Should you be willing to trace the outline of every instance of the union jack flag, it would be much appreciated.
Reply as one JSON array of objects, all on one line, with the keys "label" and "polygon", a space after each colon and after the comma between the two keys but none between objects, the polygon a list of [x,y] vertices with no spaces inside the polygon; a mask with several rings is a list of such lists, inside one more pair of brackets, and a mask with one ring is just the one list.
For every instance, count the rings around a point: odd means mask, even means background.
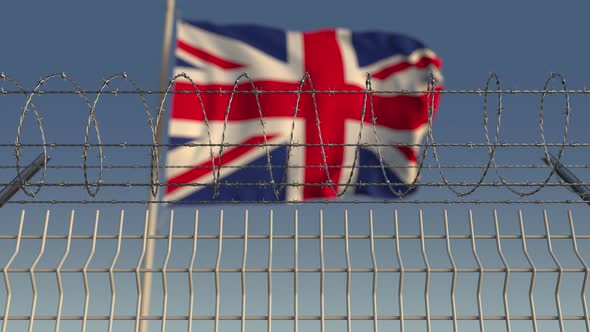
[{"label": "union jack flag", "polygon": [[[372,91],[427,91],[431,76],[441,83],[441,60],[421,42],[403,35],[380,32],[355,32],[344,29],[327,29],[307,32],[282,30],[254,25],[216,25],[211,23],[178,21],[177,31],[175,76],[181,74],[173,85],[173,90],[185,93],[174,93],[169,128],[170,149],[167,153],[167,185],[164,199],[174,201],[297,201],[354,194],[363,194],[382,197],[394,197],[406,191],[416,176],[416,164],[421,142],[427,129],[429,106],[436,107],[438,94],[367,93],[366,80],[370,73]],[[249,79],[236,80],[244,72]],[[304,79],[307,72],[311,79]]]}]

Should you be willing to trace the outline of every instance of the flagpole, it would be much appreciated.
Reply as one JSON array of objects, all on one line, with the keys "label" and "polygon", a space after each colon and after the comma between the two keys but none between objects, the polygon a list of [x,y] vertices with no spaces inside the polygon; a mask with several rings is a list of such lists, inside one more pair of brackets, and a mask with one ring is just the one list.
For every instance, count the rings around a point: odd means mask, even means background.
[{"label": "flagpole", "polygon": [[[166,0],[166,7],[164,25],[163,41],[162,45],[159,90],[163,91],[167,89],[169,78],[169,61],[172,38],[176,0]],[[151,269],[153,266],[156,242],[153,236],[157,235],[158,208],[158,204],[153,202],[158,199],[158,193],[154,194],[150,189],[148,210],[149,214],[148,223],[148,236],[144,261],[144,270]],[[144,272],[141,294],[141,308],[140,317],[149,316],[152,282],[153,277],[151,272]],[[163,136],[163,122],[159,119],[156,130],[156,142],[161,145]],[[149,320],[140,320],[140,331],[147,332],[149,327]],[[164,94],[159,94],[158,107],[162,105]],[[160,152],[160,146],[155,148]]]}]

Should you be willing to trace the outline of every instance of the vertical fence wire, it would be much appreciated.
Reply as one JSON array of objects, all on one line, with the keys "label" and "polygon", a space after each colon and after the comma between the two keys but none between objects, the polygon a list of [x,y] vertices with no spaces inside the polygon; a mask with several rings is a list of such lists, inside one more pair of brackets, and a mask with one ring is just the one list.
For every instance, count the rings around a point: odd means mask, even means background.
[{"label": "vertical fence wire", "polygon": [[325,332],[325,271],[324,248],[324,218],[323,210],[320,209],[319,222],[319,244],[320,266],[320,332]]},{"label": "vertical fence wire", "polygon": [[483,284],[483,267],[479,256],[477,250],[473,220],[472,210],[470,208],[469,213],[469,219],[470,235],[472,252],[474,256],[477,263],[478,271],[477,301],[479,320],[480,331],[483,332],[485,331],[484,315],[483,310],[482,297],[481,293]]},{"label": "vertical fence wire", "polygon": [[116,296],[116,289],[114,273],[114,269],[119,257],[121,251],[122,233],[123,233],[124,215],[125,215],[124,210],[121,210],[120,219],[118,230],[117,238],[116,251],[113,258],[108,272],[109,276],[109,280],[111,292],[111,296],[110,309],[108,321],[108,331],[111,332],[113,329],[113,323],[115,314]]},{"label": "vertical fence wire", "polygon": [[31,267],[30,272],[30,276],[32,291],[32,301],[30,318],[28,330],[30,332],[32,332],[34,326],[36,311],[38,296],[38,292],[35,274],[35,270],[37,265],[44,253],[46,243],[50,212],[48,209],[46,213],[40,250]]},{"label": "vertical fence wire", "polygon": [[[194,302],[194,296],[195,292],[193,274],[197,251],[198,237],[199,215],[199,210],[195,210],[195,214],[193,232],[193,237],[192,254],[190,260],[188,274],[189,294],[188,317],[188,332],[192,332],[193,324]],[[246,216],[245,227],[247,227],[247,218]],[[247,210],[246,215],[247,217]]]},{"label": "vertical fence wire", "polygon": [[[135,278],[137,298],[136,305],[136,310],[134,331],[139,332],[141,321],[142,287],[140,270],[142,266],[146,252],[147,242],[147,237],[149,226],[149,210],[146,210],[144,224],[144,229],[143,234],[141,238],[142,244],[141,251],[135,269]],[[189,324],[191,323],[189,319]]]},{"label": "vertical fence wire", "polygon": [[527,246],[525,232],[524,224],[524,220],[522,214],[522,210],[518,209],[518,215],[520,226],[520,233],[522,241],[522,246],[523,252],[532,270],[529,289],[529,299],[530,307],[532,318],[533,331],[536,332],[538,331],[537,319],[534,296],[534,292],[536,277],[537,270],[533,261],[528,251]]},{"label": "vertical fence wire", "polygon": [[223,241],[222,243],[223,235],[223,227],[224,217],[223,210],[220,210],[219,219],[219,225],[218,232],[219,236],[218,243],[217,255],[214,272],[215,282],[215,306],[214,327],[214,331],[217,332],[219,331],[220,307],[220,294],[221,290],[220,283],[220,267],[222,251]]},{"label": "vertical fence wire", "polygon": [[92,239],[90,252],[86,261],[83,268],[82,272],[84,287],[84,302],[82,322],[82,332],[86,331],[88,315],[89,304],[90,296],[90,291],[88,279],[88,268],[93,258],[95,253],[98,231],[100,212],[100,210],[96,210]]},{"label": "vertical fence wire", "polygon": [[570,229],[572,237],[572,244],[575,254],[577,258],[584,267],[584,277],[581,289],[580,291],[582,307],[583,307],[584,319],[587,331],[590,331],[590,314],[589,316],[586,294],[587,287],[590,274],[590,268],[585,259],[581,255],[578,249],[577,237],[576,234],[571,209],[568,209],[568,217]]},{"label": "vertical fence wire", "polygon": [[273,251],[273,211],[271,208],[269,216],[269,244],[268,251],[269,249],[268,258],[267,286],[268,298],[268,311],[267,326],[268,332],[272,332],[272,310],[273,300],[272,302],[273,297],[272,288],[272,273],[273,267],[272,269]]},{"label": "vertical fence wire", "polygon": [[554,263],[558,269],[558,274],[555,291],[555,299],[560,331],[563,332],[565,329],[562,314],[562,309],[561,305],[560,296],[561,285],[563,273],[563,269],[553,250],[552,240],[547,213],[544,209],[543,214],[546,234],[547,236],[547,247],[550,255]]},{"label": "vertical fence wire", "polygon": [[373,322],[374,332],[378,332],[378,319],[377,296],[377,291],[378,269],[377,262],[375,252],[374,227],[373,220],[373,211],[369,210],[370,244],[370,248],[372,269],[373,270],[372,275],[373,278],[372,283],[372,298]]},{"label": "vertical fence wire", "polygon": [[430,287],[430,270],[431,272],[430,264],[428,259],[425,245],[424,234],[423,216],[423,212],[420,208],[419,213],[419,231],[421,250],[422,257],[426,268],[424,295],[426,320],[427,331],[430,332],[432,331],[432,326],[430,310],[430,299],[429,295]]},{"label": "vertical fence wire", "polygon": [[22,210],[16,238],[15,243],[15,248],[12,254],[5,265],[3,269],[3,275],[5,284],[6,294],[6,299],[4,311],[3,323],[2,328],[2,332],[6,332],[7,331],[9,312],[11,304],[12,296],[12,289],[10,283],[9,276],[8,272],[12,263],[19,252],[21,243],[21,238],[23,229],[25,214],[25,210]]},{"label": "vertical fence wire", "polygon": [[294,237],[293,241],[294,245],[294,270],[293,274],[294,286],[294,332],[299,332],[299,214],[297,208],[294,213]]},{"label": "vertical fence wire", "polygon": [[456,332],[458,331],[457,313],[456,306],[456,300],[455,293],[457,274],[457,267],[452,253],[448,221],[448,213],[446,209],[444,211],[444,223],[446,244],[446,248],[447,252],[452,268],[452,275],[450,295],[452,320],[453,322],[453,331]]},{"label": "vertical fence wire", "polygon": [[246,264],[248,252],[248,210],[245,210],[244,221],[244,230],[243,249],[241,267],[241,314],[241,331],[244,332],[246,331],[246,304],[247,298],[246,269]]},{"label": "vertical fence wire", "polygon": [[349,230],[348,211],[349,210],[345,209],[344,214],[344,232],[345,248],[346,270],[346,311],[347,331],[350,332],[352,331],[351,310],[351,291],[352,273],[352,269],[350,257],[349,242]]},{"label": "vertical fence wire", "polygon": [[505,275],[503,289],[503,302],[505,319],[506,327],[507,332],[511,332],[510,312],[509,308],[508,297],[508,293],[510,277],[510,268],[507,261],[502,249],[501,241],[501,237],[499,228],[497,211],[498,210],[494,209],[493,214],[495,230],[497,250],[503,264],[505,271]]},{"label": "vertical fence wire", "polygon": [[69,254],[74,220],[75,212],[73,209],[71,213],[67,236],[66,243],[65,251],[58,265],[56,270],[56,274],[58,289],[59,294],[58,295],[57,316],[55,324],[55,331],[58,332],[60,329],[61,318],[62,314],[64,293],[63,285],[62,280],[62,269],[65,262]]},{"label": "vertical fence wire", "polygon": [[169,226],[167,248],[166,255],[163,263],[162,272],[162,283],[163,295],[161,328],[162,332],[166,331],[167,314],[168,304],[168,286],[167,271],[172,249],[172,240],[174,220],[174,210],[170,210],[170,217]]},{"label": "vertical fence wire", "polygon": [[399,275],[398,294],[399,314],[400,332],[405,332],[404,311],[403,299],[404,283],[404,266],[400,248],[400,238],[398,222],[398,212],[396,208],[394,211],[394,227],[395,231],[396,251],[397,256],[399,265]]}]

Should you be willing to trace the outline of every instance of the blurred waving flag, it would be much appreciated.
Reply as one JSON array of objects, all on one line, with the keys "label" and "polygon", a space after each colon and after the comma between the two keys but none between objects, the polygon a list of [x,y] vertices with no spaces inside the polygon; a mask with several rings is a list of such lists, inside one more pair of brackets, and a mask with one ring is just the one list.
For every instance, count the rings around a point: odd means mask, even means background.
[{"label": "blurred waving flag", "polygon": [[[201,22],[178,21],[177,25],[176,60],[174,75],[187,74],[175,81],[173,89],[184,93],[174,93],[169,128],[170,147],[167,154],[167,185],[164,199],[174,201],[294,201],[359,194],[391,198],[407,191],[408,185],[415,179],[419,146],[427,130],[429,98],[437,104],[438,94],[373,93],[372,100],[365,91],[367,74],[371,75],[372,91],[427,91],[431,76],[441,83],[441,60],[420,41],[398,34],[379,32],[356,32],[343,29],[328,29],[308,32],[288,31],[253,25],[218,25]],[[211,93],[235,89],[236,93]],[[243,73],[247,73],[247,77],[235,81]],[[302,80],[308,72],[310,79]]]}]

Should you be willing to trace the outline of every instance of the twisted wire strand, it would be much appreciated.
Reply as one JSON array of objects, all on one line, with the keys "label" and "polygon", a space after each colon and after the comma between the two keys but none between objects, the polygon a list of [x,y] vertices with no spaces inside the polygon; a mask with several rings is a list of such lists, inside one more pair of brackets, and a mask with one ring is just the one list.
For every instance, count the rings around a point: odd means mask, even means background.
[{"label": "twisted wire strand", "polygon": [[[297,94],[295,106],[293,112],[293,116],[291,121],[291,125],[289,139],[289,143],[287,147],[287,151],[285,159],[285,163],[283,169],[283,175],[281,181],[283,183],[287,181],[287,169],[290,165],[290,158],[292,151],[293,144],[294,140],[295,124],[299,110],[299,106],[301,94],[300,92],[303,91],[303,87],[305,83],[305,77],[300,80],[299,85],[298,91],[301,91]],[[274,190],[275,197],[279,197],[280,193],[286,189],[285,186],[279,185],[278,190]],[[272,174],[272,164],[268,171]]]},{"label": "twisted wire strand", "polygon": [[[89,92],[84,90],[79,84],[65,73],[47,75],[38,81],[35,87],[32,91],[26,91],[23,86],[14,79],[4,74],[0,74],[0,79],[10,82],[18,88],[19,93],[26,95],[26,101],[21,113],[18,124],[16,141],[14,145],[17,175],[20,179],[21,160],[21,153],[20,148],[26,146],[39,146],[43,147],[44,164],[41,183],[43,182],[46,177],[47,161],[47,147],[51,145],[46,143],[45,132],[43,128],[42,121],[37,108],[32,100],[34,96],[44,94],[47,92],[40,89],[51,81],[60,79],[74,87],[75,94],[82,98],[89,110],[88,118],[85,129],[84,144],[77,144],[83,148],[82,158],[83,160],[82,166],[86,190],[91,197],[95,197],[100,188],[100,185],[103,180],[102,164],[104,159],[103,148],[99,125],[96,116],[96,109],[99,99],[103,95],[111,82],[118,79],[128,82],[134,89],[134,94],[138,95],[141,99],[141,103],[146,111],[148,121],[152,134],[152,181],[157,178],[154,174],[158,172],[159,155],[153,151],[157,148],[156,127],[158,122],[154,123],[144,92],[135,81],[129,78],[126,73],[115,74],[104,80],[99,90],[94,92],[96,95],[92,101],[88,96]],[[25,116],[31,107],[41,134],[42,144],[20,144]],[[87,162],[88,164],[88,149],[93,146],[98,147],[98,157],[100,165],[98,173],[97,180],[93,183],[89,180]],[[35,197],[41,188],[42,183],[33,192],[27,189],[27,182],[21,180],[21,188],[29,197]],[[93,127],[97,137],[97,144],[89,144],[91,126]],[[6,90],[2,90],[2,94],[7,94]],[[157,121],[161,118],[158,114]],[[154,191],[156,187],[151,188]]]},{"label": "twisted wire strand", "polygon": [[[332,177],[328,166],[326,153],[320,123],[319,109],[317,103],[316,96],[311,77],[307,72],[302,82],[306,81],[309,83],[312,94],[313,107],[316,118],[316,125],[323,164],[327,180],[327,184],[335,195],[336,197],[340,197],[344,195],[351,182],[358,159],[359,152],[356,148],[351,170],[346,181],[343,189],[340,192],[332,180]],[[371,86],[371,77],[370,73],[367,73],[367,77],[365,83],[365,90],[363,104],[361,111],[361,116],[357,138],[357,142],[356,146],[360,146],[362,137],[362,132],[366,111],[367,95],[370,95],[372,89]],[[300,89],[301,90],[303,86],[301,84]],[[372,100],[371,102],[371,108],[372,106]]]},{"label": "twisted wire strand", "polygon": [[[94,100],[86,127],[83,156],[83,160],[84,178],[87,183],[87,190],[91,196],[95,196],[98,192],[100,183],[102,180],[103,172],[103,159],[102,146],[99,146],[99,154],[100,166],[98,178],[94,185],[89,184],[87,172],[88,168],[87,161],[87,146],[89,139],[89,130],[90,124],[92,121],[100,143],[100,137],[98,129],[98,123],[95,114],[96,106],[100,97],[111,82],[115,80],[122,80],[129,83],[133,88],[138,96],[140,97],[142,105],[146,112],[148,123],[150,127],[152,139],[152,146],[158,143],[156,134],[157,122],[155,124],[145,97],[136,81],[130,79],[126,73],[119,73],[111,76],[104,80],[103,84],[100,89]],[[153,151],[155,151],[156,147],[152,147],[151,172],[151,179],[154,180],[154,173],[159,171],[157,165],[159,165],[159,155]],[[96,190],[91,193],[90,189],[91,186],[95,186]],[[152,188],[152,193],[155,193],[153,186]]]},{"label": "twisted wire strand", "polygon": [[[165,91],[144,90],[124,73],[115,74],[105,79],[98,90],[85,90],[73,79],[65,73],[51,74],[38,81],[32,90],[28,90],[14,78],[0,72],[0,79],[15,88],[11,90],[1,89],[0,95],[24,95],[25,103],[20,114],[15,143],[0,146],[14,148],[16,166],[0,165],[0,168],[15,168],[19,177],[22,166],[22,147],[42,147],[45,162],[48,157],[48,148],[69,147],[82,147],[83,185],[91,197],[96,197],[101,186],[150,186],[153,196],[157,195],[159,187],[171,185],[159,179],[160,169],[198,167],[193,165],[167,165],[161,162],[161,147],[208,147],[210,156],[213,181],[207,184],[214,189],[213,198],[218,197],[221,186],[257,185],[271,187],[277,200],[288,186],[316,185],[330,188],[335,197],[343,197],[350,188],[360,186],[352,182],[356,171],[363,168],[379,168],[386,181],[382,183],[359,184],[387,186],[397,198],[403,197],[416,188],[422,186],[445,186],[459,198],[471,195],[480,187],[501,186],[522,198],[534,195],[546,187],[567,185],[560,178],[558,184],[549,182],[556,172],[557,165],[501,165],[496,162],[497,149],[512,147],[540,147],[549,161],[549,146],[558,148],[556,159],[560,163],[565,152],[565,148],[590,147],[590,143],[568,142],[571,118],[570,94],[589,94],[590,90],[569,90],[565,79],[560,73],[551,73],[541,90],[503,90],[500,79],[495,73],[490,73],[483,89],[459,90],[443,90],[430,74],[426,91],[373,91],[371,75],[367,73],[364,90],[315,90],[311,76],[307,73],[302,77],[296,90],[260,90],[246,72],[237,77],[231,90],[201,90],[187,74],[181,73],[171,78]],[[377,130],[377,119],[373,97],[376,94],[402,94],[426,96],[428,116],[424,143],[381,143]],[[435,110],[435,97],[442,94],[470,94],[483,96],[483,124],[485,143],[437,143],[432,126]],[[151,143],[103,143],[96,112],[100,99],[103,94],[133,94],[138,96],[146,114],[151,133]],[[84,133],[84,143],[48,143],[39,110],[34,102],[34,97],[46,94],[75,94],[82,98],[89,111]],[[165,104],[168,97],[175,94],[193,94],[197,99],[202,112],[209,143],[164,144],[158,142],[158,126],[165,112]],[[320,120],[320,110],[316,97],[321,94],[341,95],[350,94],[363,94],[363,99],[356,143],[339,143],[324,142]],[[540,142],[530,143],[501,143],[500,138],[504,108],[502,97],[507,94],[540,94],[539,114]],[[254,96],[264,141],[256,144],[237,144],[225,141],[228,123],[235,95],[248,94]],[[264,112],[260,99],[262,94],[292,94],[296,96],[295,106],[293,110],[288,143],[269,143]],[[384,161],[383,147],[399,147],[422,148],[415,165],[400,165],[395,168],[412,170],[415,175],[409,183],[391,181],[387,175],[388,166]],[[547,143],[545,131],[546,98],[549,94],[564,96],[565,111],[563,133],[559,143]],[[104,147],[147,147],[151,149],[151,165],[104,165]],[[488,159],[477,165],[446,165],[441,163],[439,147],[481,147],[487,149]],[[230,97],[226,107],[220,143],[213,143],[210,125],[202,94],[226,94]],[[295,141],[295,122],[300,114],[301,97],[305,95],[310,96],[319,143],[301,143]],[[221,165],[225,149],[233,146],[252,146],[264,149],[266,165],[247,166]],[[268,171],[269,181],[264,183],[222,183],[221,178],[221,168],[264,168]],[[150,183],[106,183],[103,178],[104,169],[127,168],[150,168]],[[506,168],[549,168],[547,175],[541,182],[512,182],[506,179],[500,170]],[[44,165],[40,180],[36,182],[21,181],[20,187],[29,197],[35,197],[43,186],[73,187],[82,185],[77,183],[46,183],[47,169],[76,168],[68,165]],[[326,181],[320,183],[289,183],[287,171],[294,168],[323,168]],[[291,154],[294,148],[319,147],[321,165],[308,166],[292,164]],[[355,147],[351,165],[328,165],[327,147]],[[451,182],[442,169],[470,167],[483,170],[476,181]],[[35,144],[22,143],[25,114],[30,111],[34,114],[42,142]],[[374,147],[379,161],[378,165],[359,165],[359,147]],[[272,165],[270,149],[277,146],[287,147],[287,153],[283,165]],[[436,168],[442,182],[419,183],[424,169]],[[488,104],[491,94],[497,97],[495,130],[490,130]],[[363,143],[363,131],[367,114],[371,117],[371,125],[375,143]],[[153,113],[149,108],[146,97],[151,94],[164,94],[162,101]],[[50,81],[64,81],[74,90],[47,90]],[[192,90],[174,90],[174,83],[180,79],[190,82]],[[94,147],[98,149],[98,165],[89,165],[88,151]],[[340,183],[335,183],[332,175],[335,169],[339,171],[343,169],[349,170]],[[122,81],[130,85],[131,90],[110,89],[114,81]],[[492,168],[500,182],[485,182]],[[88,173],[89,169],[98,169],[97,180],[91,181]],[[432,149],[433,164],[426,164],[428,149]],[[550,83],[558,79],[561,89],[549,89]],[[90,144],[91,129],[96,132],[97,144]],[[277,169],[282,169],[282,177],[276,180],[273,172]],[[238,85],[244,82],[250,87],[246,90],[238,90]],[[590,165],[569,165],[566,167],[590,168]],[[516,187],[532,187],[522,192]],[[187,185],[206,186],[205,182]],[[463,192],[458,187],[466,188]]]},{"label": "twisted wire strand", "polygon": [[[45,147],[52,148],[75,147],[85,147],[90,148],[94,146],[125,148],[158,147],[217,147],[221,146],[226,147],[265,147],[264,143],[214,143],[210,144],[204,143],[162,143],[158,144],[146,143],[131,143],[124,142],[120,143],[107,143],[95,144],[73,143],[19,143],[17,147]],[[495,144],[469,142],[465,143],[430,143],[361,143],[360,145],[355,143],[326,143],[322,144],[314,143],[269,143],[265,145],[270,147],[289,146],[293,148],[302,147],[358,147],[421,147],[428,148],[435,147],[472,148],[491,147]],[[513,143],[498,143],[494,145],[498,148],[529,147],[562,147],[575,148],[590,147],[590,143],[576,142],[570,142],[565,144],[559,143],[548,143],[534,142],[530,143],[522,142],[515,142]],[[0,143],[0,147],[15,147],[16,143]]]},{"label": "twisted wire strand", "polygon": [[[79,84],[65,73],[55,73],[47,76],[39,80],[32,93],[28,95],[20,117],[18,126],[15,151],[18,176],[20,177],[20,142],[24,120],[27,111],[32,99],[36,94],[35,92],[45,85],[50,81],[59,79],[73,86],[85,103],[89,110],[89,115],[85,133],[85,143],[88,143],[89,137],[89,131],[90,123],[92,123],[97,137],[97,141],[99,145],[102,143],[99,126],[94,113],[94,107],[90,100],[84,92]],[[98,185],[102,179],[102,169],[99,170],[99,175],[96,185],[95,183],[96,191],[91,191],[87,171],[83,166],[84,177],[88,194],[92,197],[96,195],[99,189]],[[41,132],[43,144],[45,141],[45,135],[39,115],[35,114]],[[40,191],[41,187],[37,187],[34,192],[29,192],[22,186],[24,192],[31,197],[35,197],[38,192]],[[87,148],[84,146],[83,159],[83,165],[85,165],[87,158]],[[103,159],[102,147],[100,145],[98,155],[101,164]],[[44,164],[47,164],[47,151],[45,147],[43,151],[44,157]],[[95,97],[100,97],[100,94]],[[44,172],[47,170],[44,167]]]},{"label": "twisted wire strand", "polygon": [[[491,73],[486,82],[485,90],[483,98],[483,113],[484,131],[489,152],[489,158],[485,167],[479,179],[471,188],[462,192],[457,190],[448,184],[449,182],[442,170],[441,164],[439,160],[438,152],[436,146],[432,146],[434,159],[439,171],[440,177],[447,186],[457,197],[461,197],[469,195],[476,191],[482,184],[493,162],[498,141],[500,125],[501,124],[502,106],[502,94],[498,94],[498,97],[496,135],[494,141],[493,146],[489,146],[490,142],[488,132],[488,123],[487,100],[490,81],[495,80],[497,90],[501,90],[500,82],[496,74]],[[427,139],[434,143],[435,141],[431,124],[429,121],[429,127]]]},{"label": "twisted wire strand", "polygon": [[[201,95],[201,91],[189,75],[184,73],[180,73],[171,78],[163,96],[158,115],[158,123],[159,123],[161,114],[164,114],[164,105],[169,94],[173,94],[172,88],[175,82],[180,79],[185,79],[190,83],[193,89],[192,92],[198,100],[203,114],[203,122],[207,133],[208,145],[209,147],[213,181],[215,183],[219,182],[218,174],[215,170],[215,161],[213,147],[216,145],[212,144],[210,126],[205,105]],[[152,175],[152,183],[158,183],[159,179],[159,163],[157,163],[152,163],[152,166],[156,165],[158,168]],[[155,153],[159,161],[159,157],[160,150],[157,148],[151,152]],[[219,153],[221,154],[223,147],[223,138],[219,147]],[[214,188],[214,195],[215,197],[217,192]],[[229,97],[233,98],[233,94]]]},{"label": "twisted wire strand", "polygon": [[[239,83],[242,79],[246,79],[252,88],[256,100],[256,104],[262,126],[263,135],[264,143],[268,144],[265,130],[261,106],[258,96],[256,93],[257,91],[252,81],[249,77],[247,73],[243,73],[238,76],[234,82],[234,86],[227,105],[224,119],[223,128],[221,136],[221,144],[224,143],[227,126],[232,103],[235,95],[235,91],[237,90]],[[219,187],[221,176],[220,174],[222,162],[224,146],[221,145],[219,150],[218,157],[219,161],[218,162],[216,181],[214,181],[214,189],[213,198],[216,198],[219,194]],[[270,164],[270,158],[267,145],[265,151],[267,159],[267,163]],[[271,184],[272,182],[272,172],[269,172],[271,177]]]},{"label": "twisted wire strand", "polygon": [[[490,94],[517,95],[532,95],[544,93],[548,95],[557,94],[568,94],[572,95],[577,94],[581,95],[590,94],[590,89],[570,89],[566,90],[558,89],[549,89],[545,90],[537,89],[511,89],[491,90],[487,91],[484,89],[438,89],[432,93],[443,95],[477,95],[482,96],[486,93]],[[403,94],[413,95],[420,94],[428,94],[429,90],[372,90],[376,94],[392,95]],[[172,94],[193,94],[195,90],[187,90],[183,89],[175,90],[147,90],[141,89],[141,93],[145,95]],[[341,95],[364,94],[364,91],[356,90],[331,90],[317,89],[313,93],[318,94]],[[271,89],[267,90],[259,90],[258,95],[287,94],[297,94],[298,89],[286,89],[276,90]],[[57,90],[39,90],[35,92],[40,95],[62,94],[79,94],[79,92],[74,90]],[[16,95],[29,94],[33,90],[8,90],[0,88],[0,95]],[[130,90],[112,89],[106,90],[103,92],[114,95],[137,94],[137,90]],[[225,94],[231,94],[232,90],[217,89],[213,90],[201,89],[200,93],[204,95]],[[237,90],[234,94],[252,94],[252,91],[246,90]],[[100,90],[83,90],[88,94],[98,94]],[[312,94],[312,91],[302,91],[301,94]],[[0,80],[2,77],[0,73]]]},{"label": "twisted wire strand", "polygon": [[[32,107],[33,112],[40,131],[41,139],[44,145],[46,144],[44,129],[43,131],[42,121],[36,106],[31,100],[34,93],[34,91],[28,94],[23,92],[25,91],[23,86],[14,79],[0,72],[0,79],[10,83],[17,87],[21,93],[24,93],[27,98],[26,106],[22,110],[17,129],[17,137],[14,145],[15,151],[16,170],[20,185],[21,190],[28,196],[33,197],[41,190],[41,184],[32,192],[28,191],[26,188],[27,181],[22,178],[20,172],[20,137],[25,114],[28,110],[28,104]],[[43,145],[43,152],[44,160],[42,173],[40,183],[44,182],[46,175],[47,153],[47,148]]]},{"label": "twisted wire strand", "polygon": [[[547,165],[527,164],[511,165],[511,164],[496,165],[497,169],[535,169],[552,167]],[[106,169],[112,170],[117,169],[150,169],[152,166],[137,164],[120,165],[112,164],[102,165],[103,170]],[[486,165],[469,164],[463,165],[442,164],[439,168],[446,169],[485,169]],[[167,169],[190,169],[194,168],[198,169],[211,168],[208,166],[180,165],[170,165],[160,164],[158,168]],[[228,165],[223,168],[230,169],[248,169],[269,168],[265,165],[249,165],[245,166],[235,165]],[[47,165],[47,169],[79,169],[80,165]],[[572,169],[589,169],[590,165],[564,164],[564,167]],[[318,168],[323,166],[290,165],[289,168],[296,169]],[[354,168],[361,169],[365,169],[380,168],[380,165],[359,165]],[[425,164],[422,169],[438,169],[440,165],[432,164]],[[337,168],[348,169],[353,167],[346,165],[329,165],[328,168]],[[15,165],[0,165],[0,169],[16,169]],[[87,169],[96,169],[102,167],[99,165],[87,165]],[[417,168],[416,166],[408,165],[402,165],[397,168]],[[271,165],[271,168],[284,168],[284,166]]]},{"label": "twisted wire strand", "polygon": [[[109,187],[150,187],[154,186],[161,187],[171,186],[186,187],[209,187],[212,185],[208,182],[200,182],[184,183],[180,184],[164,182],[156,184],[141,182],[103,182],[100,186]],[[237,183],[225,182],[218,185],[221,187],[241,187],[245,186],[272,187],[278,185],[293,187],[307,186],[314,187],[323,187],[325,184],[312,182],[294,183],[287,182],[283,183],[251,182],[241,182]],[[415,187],[458,187],[471,186],[477,184],[477,182],[451,182],[447,183],[441,182],[416,183]],[[357,187],[376,186],[384,187],[394,185],[403,185],[403,182],[390,182],[389,184],[380,182],[364,182],[358,183],[344,184],[346,183],[333,184],[337,187]],[[562,187],[563,185],[559,183],[529,182],[507,182],[508,185],[520,187],[535,187],[541,185],[545,187]],[[72,182],[45,182],[42,186],[51,187],[85,187],[86,183]],[[480,187],[501,187],[504,183],[499,182],[482,183]],[[582,182],[570,185],[572,186],[589,186],[590,182]],[[0,183],[0,185],[8,185],[11,183]],[[34,182],[29,185],[39,185]]]},{"label": "twisted wire strand", "polygon": [[[524,204],[531,205],[554,204],[590,204],[589,200],[559,199],[516,200],[506,199],[473,199],[469,200],[435,199],[427,200],[421,199],[410,200],[388,199],[348,199],[344,200],[324,199],[316,200],[284,200],[279,202],[272,200],[216,200],[214,204],[276,204],[280,203],[287,204],[327,204],[331,205],[336,204],[433,204],[445,205],[470,204],[476,205],[486,204]],[[33,204],[80,204],[84,205],[91,204],[138,204],[142,205],[151,204],[212,204],[211,200],[179,200],[165,199],[143,200],[126,199],[124,200],[119,199],[101,200],[97,199],[93,200],[72,200],[58,199],[48,200],[12,200],[5,203],[22,205]]]},{"label": "twisted wire strand", "polygon": [[[552,165],[551,170],[543,182],[536,188],[528,192],[521,192],[512,188],[501,175],[496,167],[496,173],[498,177],[508,190],[519,196],[524,197],[533,195],[541,190],[548,183],[555,172],[555,170],[563,155],[567,139],[569,129],[571,110],[570,106],[569,93],[567,93],[567,86],[566,81],[560,73],[551,73],[551,74],[546,81],[543,89],[546,90],[553,79],[559,78],[565,92],[564,94],[565,98],[565,122],[561,145],[559,148],[556,158],[556,164],[552,164],[552,163],[549,152],[546,146],[543,147],[546,158]],[[542,93],[540,102],[539,125],[541,136],[542,145],[546,144],[544,125],[544,100],[547,93]],[[496,162],[492,160],[494,167]]]},{"label": "twisted wire strand", "polygon": [[[379,136],[376,129],[376,117],[374,109],[373,94],[370,94],[370,101],[371,119],[373,132],[377,145],[377,153],[380,165],[381,172],[390,191],[398,198],[405,196],[405,195],[415,188],[415,184],[417,183],[421,170],[421,166],[426,158],[427,154],[427,148],[423,149],[422,156],[420,159],[419,164],[416,175],[412,181],[407,185],[407,189],[402,191],[397,190],[391,186],[391,182],[387,174],[383,160],[383,156],[381,150],[381,145],[379,140]],[[367,83],[370,89],[370,75],[367,76],[368,83]],[[430,113],[429,116],[429,121],[428,125],[430,128]]]}]

